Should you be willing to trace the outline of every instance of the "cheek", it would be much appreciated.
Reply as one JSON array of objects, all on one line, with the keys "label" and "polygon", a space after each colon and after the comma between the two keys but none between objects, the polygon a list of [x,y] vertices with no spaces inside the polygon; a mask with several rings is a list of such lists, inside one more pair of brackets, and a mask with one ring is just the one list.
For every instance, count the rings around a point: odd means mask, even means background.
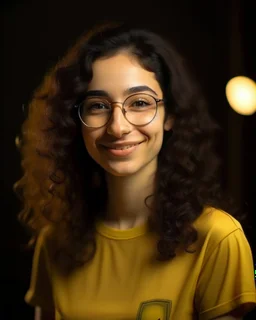
[{"label": "cheek", "polygon": [[162,147],[163,143],[164,129],[163,123],[162,120],[159,124],[158,128],[155,132],[155,148],[157,149],[156,152],[159,153]]},{"label": "cheek", "polygon": [[154,144],[154,148],[161,149],[162,143],[163,141],[164,129],[162,121],[162,119],[157,119],[158,121],[152,123],[147,127],[145,128],[144,135],[148,136],[149,142],[150,143],[151,143],[153,147]]},{"label": "cheek", "polygon": [[162,147],[163,141],[163,130],[160,130],[152,127],[152,130],[145,130],[143,133],[143,135],[147,137],[148,140],[146,146],[146,152],[145,156],[154,157],[156,157],[159,153]]},{"label": "cheek", "polygon": [[160,132],[159,131],[157,135],[156,133],[155,148],[155,152],[158,154],[160,151],[162,147],[163,141],[163,131]]}]

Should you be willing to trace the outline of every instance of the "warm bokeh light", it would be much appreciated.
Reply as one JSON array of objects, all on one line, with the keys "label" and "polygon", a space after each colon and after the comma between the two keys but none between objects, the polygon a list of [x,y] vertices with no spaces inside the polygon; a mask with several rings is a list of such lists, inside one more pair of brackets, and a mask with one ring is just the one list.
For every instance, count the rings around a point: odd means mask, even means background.
[{"label": "warm bokeh light", "polygon": [[242,115],[252,115],[256,110],[256,83],[251,79],[247,77],[243,76],[238,76],[233,78],[227,83],[226,88],[226,96],[229,103],[232,108],[238,113]]}]

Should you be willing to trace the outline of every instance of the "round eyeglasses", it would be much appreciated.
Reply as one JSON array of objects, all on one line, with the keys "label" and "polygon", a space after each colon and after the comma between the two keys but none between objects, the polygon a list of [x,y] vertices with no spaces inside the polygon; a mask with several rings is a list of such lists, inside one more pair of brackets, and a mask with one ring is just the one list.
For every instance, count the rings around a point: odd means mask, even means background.
[{"label": "round eyeglasses", "polygon": [[129,96],[122,102],[110,102],[107,98],[101,97],[88,97],[78,105],[78,114],[81,121],[85,126],[92,128],[99,128],[104,126],[108,123],[112,116],[113,104],[122,104],[122,111],[127,121],[132,124],[138,126],[143,126],[148,124],[153,121],[157,113],[158,103],[164,101],[164,99],[157,99],[149,94],[141,93],[137,93]]}]

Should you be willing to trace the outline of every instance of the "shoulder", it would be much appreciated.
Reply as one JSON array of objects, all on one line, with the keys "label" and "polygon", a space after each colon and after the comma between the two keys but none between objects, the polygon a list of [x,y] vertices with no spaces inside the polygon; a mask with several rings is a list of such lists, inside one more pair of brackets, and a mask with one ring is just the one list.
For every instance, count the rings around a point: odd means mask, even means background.
[{"label": "shoulder", "polygon": [[198,233],[198,241],[202,244],[207,242],[208,246],[216,247],[223,240],[232,234],[235,235],[243,235],[244,237],[244,232],[242,226],[239,221],[232,216],[228,213],[222,210],[211,207],[206,207],[200,216],[196,220],[193,224]]},{"label": "shoulder", "polygon": [[201,214],[196,220],[194,223],[195,228],[201,233],[203,234],[207,234],[210,232],[216,233],[216,232],[221,234],[222,235],[226,235],[238,229],[242,230],[243,232],[243,229],[239,221],[233,217],[233,216],[226,212],[220,209],[218,209],[211,207],[206,207]]}]

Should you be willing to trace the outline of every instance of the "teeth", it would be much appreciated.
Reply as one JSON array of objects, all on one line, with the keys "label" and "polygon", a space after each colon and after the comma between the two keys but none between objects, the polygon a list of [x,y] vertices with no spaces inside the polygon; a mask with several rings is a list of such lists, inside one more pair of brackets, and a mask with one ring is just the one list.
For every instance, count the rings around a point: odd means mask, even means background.
[{"label": "teeth", "polygon": [[124,147],[116,148],[118,147],[114,148],[112,149],[118,150],[122,150],[130,148],[138,144],[133,144],[135,145],[129,145]]}]

